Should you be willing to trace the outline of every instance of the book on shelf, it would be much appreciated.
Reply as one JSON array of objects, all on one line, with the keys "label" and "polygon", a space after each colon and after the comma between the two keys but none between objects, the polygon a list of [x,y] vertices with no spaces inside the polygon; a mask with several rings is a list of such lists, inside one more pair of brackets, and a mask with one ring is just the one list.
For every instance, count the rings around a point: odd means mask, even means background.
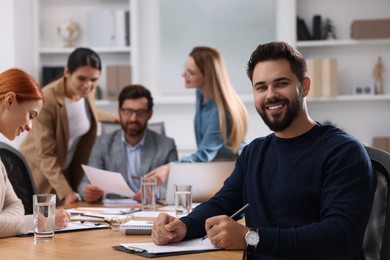
[{"label": "book on shelf", "polygon": [[128,11],[124,9],[119,9],[115,10],[99,10],[87,13],[87,36],[89,45],[95,47],[122,47],[129,46],[129,41],[126,39],[129,38],[129,18]]},{"label": "book on shelf", "polygon": [[310,89],[308,96],[311,97],[317,97],[322,96],[322,77],[321,79],[322,73],[322,68],[321,60],[318,58],[310,58],[308,59],[307,60],[307,73],[311,80]]},{"label": "book on shelf", "polygon": [[314,15],[313,18],[313,26],[312,31],[313,29],[312,38],[314,40],[321,40],[322,38],[322,22],[321,15]]},{"label": "book on shelf", "polygon": [[125,42],[126,46],[130,46],[130,13],[131,12],[127,11],[125,13]]},{"label": "book on shelf", "polygon": [[333,96],[338,95],[338,71],[337,60],[333,58],[326,58],[322,59],[316,58],[308,58],[307,61],[307,73],[311,80],[309,95],[310,97]]},{"label": "book on shelf", "polygon": [[116,46],[121,47],[129,46],[127,43],[127,41],[129,26],[125,26],[128,20],[126,20],[126,14],[130,12],[123,9],[117,9],[119,10],[115,10],[115,24],[116,42]]},{"label": "book on shelf", "polygon": [[309,30],[305,22],[302,18],[298,17],[297,18],[297,37],[299,41],[304,41],[311,40],[312,38],[310,34]]},{"label": "book on shelf", "polygon": [[120,229],[125,230],[125,234],[127,235],[136,234],[151,234],[152,231],[153,221],[145,221],[135,220],[131,220],[127,222],[120,225]]},{"label": "book on shelf", "polygon": [[322,96],[337,96],[339,91],[338,80],[338,71],[337,60],[333,58],[324,58],[322,62],[322,84],[323,88],[322,92]]},{"label": "book on shelf", "polygon": [[107,71],[106,78],[106,97],[107,99],[116,101],[118,98],[118,96],[123,87],[127,86],[127,85],[131,84],[131,70],[130,65],[107,65],[106,68],[106,73]]},{"label": "book on shelf", "polygon": [[42,77],[41,86],[42,88],[61,75],[64,71],[64,66],[46,66],[42,67]]}]

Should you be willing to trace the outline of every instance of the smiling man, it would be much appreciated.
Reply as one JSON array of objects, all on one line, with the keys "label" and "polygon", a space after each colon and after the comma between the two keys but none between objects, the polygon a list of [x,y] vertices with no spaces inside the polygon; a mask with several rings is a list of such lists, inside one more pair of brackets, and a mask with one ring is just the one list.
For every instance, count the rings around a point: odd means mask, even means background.
[{"label": "smiling man", "polygon": [[[147,129],[147,124],[153,113],[153,99],[149,90],[141,85],[130,85],[123,88],[119,96],[119,104],[118,111],[121,127],[122,128],[112,133],[102,135],[98,137],[91,152],[88,164],[93,167],[109,171],[120,172],[123,176],[129,186],[134,192],[138,192],[140,188],[140,178],[151,170],[161,165],[166,164],[177,159],[177,152],[174,140]],[[92,202],[101,199],[103,195],[103,191],[90,183],[85,175],[78,188],[78,192],[82,195],[83,199],[88,202]],[[118,198],[120,195],[108,194],[112,198]],[[161,198],[165,195],[160,193]]]},{"label": "smiling man", "polygon": [[[155,243],[161,245],[204,236],[206,232],[211,243],[221,248],[246,251],[248,259],[365,259],[362,243],[372,204],[376,186],[376,175],[363,145],[353,137],[337,128],[317,122],[310,118],[305,101],[310,89],[310,79],[307,75],[306,62],[299,52],[284,42],[273,42],[260,45],[252,54],[248,63],[247,73],[252,83],[254,102],[257,111],[267,125],[274,133],[254,140],[244,148],[237,160],[235,168],[218,193],[207,202],[198,206],[186,217],[177,219],[161,213],[153,227],[152,238]],[[246,203],[250,205],[244,210],[246,226],[242,225],[229,217]]]}]

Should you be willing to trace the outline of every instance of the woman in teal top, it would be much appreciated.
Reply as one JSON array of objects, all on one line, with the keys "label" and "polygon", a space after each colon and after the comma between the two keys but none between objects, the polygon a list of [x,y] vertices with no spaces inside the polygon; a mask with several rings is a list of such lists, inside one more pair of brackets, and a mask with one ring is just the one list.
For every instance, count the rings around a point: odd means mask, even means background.
[{"label": "woman in teal top", "polygon": [[[178,160],[181,162],[206,162],[216,160],[230,160],[235,159],[241,148],[247,131],[248,115],[246,108],[231,84],[222,58],[218,51],[212,47],[202,46],[193,48],[186,61],[185,66],[185,70],[182,75],[185,80],[185,88],[196,88],[196,100],[195,131],[197,146],[197,151],[190,155]],[[163,165],[150,172],[147,176],[157,178],[159,185],[165,182],[169,173],[169,165]]]}]

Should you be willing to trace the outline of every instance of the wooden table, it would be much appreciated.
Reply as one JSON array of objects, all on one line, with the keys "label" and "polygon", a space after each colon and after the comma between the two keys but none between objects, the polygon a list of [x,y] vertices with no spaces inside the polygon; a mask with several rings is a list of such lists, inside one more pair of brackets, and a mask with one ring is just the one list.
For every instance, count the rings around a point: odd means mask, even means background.
[{"label": "wooden table", "polygon": [[[109,229],[99,229],[97,230],[90,230],[70,232],[56,233],[54,241],[34,244],[32,236],[28,237],[13,237],[0,239],[0,259],[26,259],[30,260],[39,259],[132,259],[147,259],[147,258],[119,251],[111,248],[122,243],[141,242],[152,242],[150,235],[126,235],[123,230],[115,232]],[[173,259],[194,259],[198,260],[219,259],[242,259],[242,251],[235,251],[221,250],[223,251],[208,252],[204,253],[183,255],[161,258],[165,260]],[[77,206],[85,206],[85,204],[77,204]]]}]

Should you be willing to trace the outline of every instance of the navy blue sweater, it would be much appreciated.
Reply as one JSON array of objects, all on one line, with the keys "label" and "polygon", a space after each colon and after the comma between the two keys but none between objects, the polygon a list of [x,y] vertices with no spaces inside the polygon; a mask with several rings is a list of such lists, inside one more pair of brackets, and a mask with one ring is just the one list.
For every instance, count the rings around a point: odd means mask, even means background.
[{"label": "navy blue sweater", "polygon": [[295,138],[287,139],[278,138],[273,134],[263,138],[258,138],[246,146],[237,160],[235,169],[222,188],[213,198],[197,207],[190,215],[181,219],[188,227],[186,239],[205,236],[204,222],[207,218],[217,215],[230,215],[247,203],[251,204],[245,211],[246,226],[259,228],[260,242],[255,253],[249,254],[248,259],[365,259],[362,249],[362,243],[366,226],[368,221],[376,187],[376,175],[363,145],[351,136],[333,126],[317,125],[308,132]]}]

